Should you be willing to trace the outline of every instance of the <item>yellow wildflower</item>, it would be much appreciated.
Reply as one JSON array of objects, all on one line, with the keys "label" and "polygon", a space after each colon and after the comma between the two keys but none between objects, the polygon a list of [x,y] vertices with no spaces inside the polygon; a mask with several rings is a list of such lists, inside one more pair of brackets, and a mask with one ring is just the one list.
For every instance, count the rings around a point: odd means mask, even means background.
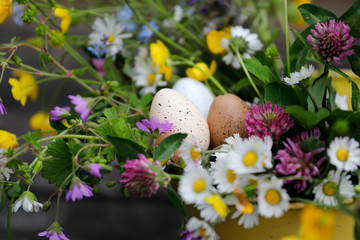
[{"label": "yellow wildflower", "polygon": [[221,46],[221,39],[223,38],[230,39],[230,32],[228,31],[223,31],[211,30],[206,37],[206,39],[207,45],[210,51],[214,54],[221,54],[221,55],[225,54],[225,48],[224,50]]},{"label": "yellow wildflower", "polygon": [[51,132],[55,134],[55,133],[54,129],[50,126],[49,115],[49,114],[42,111],[40,111],[33,115],[30,120],[30,127],[34,130],[41,130],[42,132],[42,134],[48,134],[48,132]]},{"label": "yellow wildflower", "polygon": [[[312,0],[292,0],[292,1],[289,7],[290,8],[290,12],[289,16],[290,20],[294,25],[294,26],[299,28],[302,29],[306,27],[306,22],[304,21],[300,12],[297,8],[303,4],[313,3],[312,2]],[[291,9],[294,8],[294,10]],[[290,13],[293,12],[293,14]]]},{"label": "yellow wildflower", "polygon": [[63,8],[55,8],[54,13],[54,15],[61,19],[61,23],[60,26],[62,34],[67,32],[69,27],[71,23],[71,18],[68,10]]},{"label": "yellow wildflower", "polygon": [[12,0],[0,0],[0,24],[4,22],[5,20],[6,19],[10,17],[12,12]]},{"label": "yellow wildflower", "polygon": [[[186,71],[186,75],[190,78],[200,81],[204,81],[208,79],[208,77],[207,75],[203,73],[203,71],[210,75],[214,75],[216,68],[216,63],[214,60],[211,62],[210,69],[205,63],[201,62],[196,64],[197,67],[187,68]],[[202,71],[200,69],[204,70]]]},{"label": "yellow wildflower", "polygon": [[24,107],[28,96],[33,101],[37,100],[38,94],[38,87],[36,83],[35,82],[35,78],[30,74],[25,72],[15,71],[14,70],[13,75],[19,78],[19,80],[12,78],[9,79],[9,83],[12,87],[12,94],[15,100],[20,101],[23,107]]},{"label": "yellow wildflower", "polygon": [[304,240],[304,239],[299,237],[293,236],[285,236],[287,237],[283,237],[279,240]]},{"label": "yellow wildflower", "polygon": [[225,218],[229,212],[229,209],[225,202],[216,194],[214,194],[205,198],[205,202],[206,202],[212,206],[214,210],[218,213],[221,218]]},{"label": "yellow wildflower", "polygon": [[158,65],[159,69],[159,73],[164,75],[164,80],[169,81],[172,75],[172,66],[166,64],[166,61],[169,59],[170,55],[168,48],[164,45],[162,41],[158,40],[157,39],[156,43],[151,43],[150,46],[150,55],[153,61],[153,66],[154,66]]},{"label": "yellow wildflower", "polygon": [[0,148],[7,149],[10,147],[13,149],[17,147],[18,145],[18,143],[16,139],[16,135],[13,134],[4,130],[0,130]]}]

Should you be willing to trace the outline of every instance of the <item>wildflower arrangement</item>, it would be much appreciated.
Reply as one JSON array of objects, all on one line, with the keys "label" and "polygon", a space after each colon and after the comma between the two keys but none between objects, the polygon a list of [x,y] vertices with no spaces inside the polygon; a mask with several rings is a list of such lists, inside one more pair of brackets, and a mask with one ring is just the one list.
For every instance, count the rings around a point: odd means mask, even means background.
[{"label": "wildflower arrangement", "polygon": [[[108,187],[118,187],[125,196],[150,197],[160,188],[167,188],[171,200],[184,217],[180,240],[220,239],[213,226],[234,218],[239,226],[247,229],[259,225],[259,218],[281,218],[295,201],[309,204],[302,216],[299,236],[290,236],[283,239],[311,239],[310,235],[331,239],[334,222],[333,213],[323,213],[324,209],[340,209],[355,218],[354,237],[360,239],[359,204],[360,128],[359,117],[360,105],[359,88],[356,81],[360,75],[359,17],[360,1],[355,0],[348,10],[339,16],[309,1],[205,0],[162,1],[158,0],[94,1],[84,10],[81,1],[66,1],[0,0],[0,23],[13,20],[20,27],[34,27],[34,37],[27,39],[14,38],[0,46],[1,84],[10,84],[13,98],[24,108],[29,100],[36,101],[41,91],[41,84],[56,80],[77,82],[85,91],[67,97],[68,106],[47,106],[47,110],[34,114],[30,120],[31,131],[18,137],[6,126],[0,126],[0,210],[4,211],[6,205],[14,215],[17,211],[36,212],[48,209],[56,196],[73,202],[96,196],[95,190],[106,174],[117,172],[118,178],[106,183]],[[41,176],[56,187],[46,202],[39,203],[32,189],[35,176]],[[38,236],[50,239],[69,239],[58,220],[58,213],[49,227],[39,226]],[[26,47],[34,51],[41,67],[22,61],[19,54]],[[307,221],[312,214],[327,221],[320,227]],[[0,98],[0,115],[12,114],[6,110],[8,99]],[[87,35],[75,35],[70,30],[76,26],[80,26],[87,30]],[[186,213],[189,206],[199,211],[197,218]],[[335,88],[337,78],[346,79],[341,88]],[[235,99],[236,103],[217,100],[226,96]],[[77,63],[76,68],[67,64],[69,57]],[[339,93],[344,87],[349,89],[347,96]],[[23,155],[29,152],[33,154],[30,160]],[[11,77],[5,80],[5,72],[11,73]],[[342,65],[352,70],[345,71]],[[215,110],[215,101],[220,107]]]}]

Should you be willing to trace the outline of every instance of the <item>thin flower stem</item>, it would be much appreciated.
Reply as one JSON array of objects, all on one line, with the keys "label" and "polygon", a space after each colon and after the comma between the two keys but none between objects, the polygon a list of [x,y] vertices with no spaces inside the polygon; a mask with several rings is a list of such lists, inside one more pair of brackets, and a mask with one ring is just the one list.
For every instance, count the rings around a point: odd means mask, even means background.
[{"label": "thin flower stem", "polygon": [[286,44],[285,42],[286,47],[286,51],[287,69],[289,75],[291,71],[290,64],[290,59],[289,36],[289,32],[288,15],[287,4],[287,0],[284,0],[284,8],[285,26],[285,38]]},{"label": "thin flower stem", "polygon": [[319,108],[313,95],[309,87],[307,87],[306,90],[308,93],[311,100],[312,101],[316,112],[319,111]]},{"label": "thin flower stem", "polygon": [[91,140],[91,139],[95,140],[99,140],[101,138],[94,136],[81,135],[71,134],[66,134],[64,135],[59,135],[47,137],[44,138],[39,140],[38,143],[40,143],[56,139],[66,138],[70,138],[85,139]]},{"label": "thin flower stem", "polygon": [[264,99],[263,97],[256,86],[254,82],[245,65],[243,61],[242,56],[237,48],[232,44],[230,44],[231,47],[235,53],[240,63],[240,64],[244,71],[248,79],[254,90],[260,99]]},{"label": "thin flower stem", "polygon": [[58,221],[59,212],[60,204],[60,199],[62,194],[62,190],[63,189],[59,188],[58,193],[57,204],[56,208],[56,212],[55,221]]},{"label": "thin flower stem", "polygon": [[178,175],[166,173],[170,176],[171,179],[180,179],[182,175]]}]

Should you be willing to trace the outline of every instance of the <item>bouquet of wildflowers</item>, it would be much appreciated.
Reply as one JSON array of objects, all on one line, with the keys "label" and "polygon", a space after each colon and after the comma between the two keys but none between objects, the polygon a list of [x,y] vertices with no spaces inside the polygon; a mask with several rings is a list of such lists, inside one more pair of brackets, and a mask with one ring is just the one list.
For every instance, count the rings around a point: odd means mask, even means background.
[{"label": "bouquet of wildflowers", "polygon": [[[309,1],[263,0],[162,0],[92,1],[84,10],[83,1],[27,0],[0,0],[0,24],[13,18],[16,24],[34,28],[34,37],[27,39],[14,38],[0,46],[1,84],[10,84],[13,98],[25,108],[28,98],[34,102],[41,93],[38,86],[47,82],[66,79],[80,85],[85,90],[76,95],[68,95],[66,106],[47,106],[48,110],[35,113],[30,120],[32,130],[22,136],[15,136],[7,126],[0,126],[0,211],[8,206],[10,212],[48,210],[55,198],[75,202],[94,195],[97,187],[107,173],[116,172],[119,177],[105,183],[109,187],[118,187],[125,196],[150,197],[161,187],[166,188],[170,199],[186,220],[179,238],[187,240],[220,239],[214,228],[217,224],[235,218],[240,228],[250,228],[259,225],[259,218],[280,218],[288,211],[292,202],[304,202],[312,206],[305,211],[303,216],[322,215],[322,209],[340,208],[355,219],[355,238],[360,239],[358,210],[360,151],[360,125],[359,121],[360,101],[358,84],[360,47],[357,42],[360,35],[359,22],[360,0],[355,0],[346,12],[339,16]],[[39,203],[32,189],[34,176],[41,176],[57,188],[45,202]],[[58,221],[58,213],[53,222],[37,235],[51,239],[69,239]],[[333,216],[328,216],[328,225],[321,231],[305,231],[317,227],[304,224],[297,239],[320,236],[332,239],[329,229],[333,226]],[[40,67],[34,66],[32,62],[23,62],[19,54],[25,47],[35,51]],[[87,35],[75,35],[70,32],[76,25],[86,29]],[[0,97],[0,114],[7,114],[7,99]],[[189,204],[200,212],[198,218],[187,214]],[[75,67],[67,64],[68,58],[76,62]],[[30,162],[23,155],[28,152],[32,153]],[[5,79],[4,72],[9,72],[12,77]],[[343,78],[340,88],[335,80]],[[343,70],[343,64],[352,70]]]}]

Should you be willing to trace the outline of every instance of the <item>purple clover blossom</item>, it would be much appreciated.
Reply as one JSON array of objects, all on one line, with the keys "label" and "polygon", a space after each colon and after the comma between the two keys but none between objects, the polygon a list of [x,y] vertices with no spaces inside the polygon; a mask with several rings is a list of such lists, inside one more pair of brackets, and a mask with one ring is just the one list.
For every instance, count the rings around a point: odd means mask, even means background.
[{"label": "purple clover blossom", "polygon": [[100,178],[101,177],[103,176],[101,175],[100,171],[102,168],[102,166],[100,164],[96,163],[91,163],[93,164],[89,164],[88,166],[90,169],[88,171],[92,176]]},{"label": "purple clover blossom", "polygon": [[71,102],[74,106],[75,104],[75,110],[78,114],[81,119],[85,122],[86,122],[90,114],[90,112],[91,108],[88,107],[89,103],[90,102],[81,97],[70,95],[68,95],[69,99],[71,99]]},{"label": "purple clover blossom", "polygon": [[164,175],[159,161],[153,163],[147,158],[142,154],[138,154],[139,159],[129,160],[121,166],[125,171],[120,176],[121,180],[120,181],[134,196],[139,197],[149,197],[154,194],[155,194],[159,187],[167,184],[170,179]]},{"label": "purple clover blossom", "polygon": [[7,114],[7,113],[6,109],[1,100],[0,101],[0,114],[3,115]]},{"label": "purple clover blossom", "polygon": [[50,120],[54,121],[58,121],[64,119],[64,117],[69,116],[70,114],[69,112],[71,108],[69,106],[61,107],[56,106],[53,110],[50,111]]},{"label": "purple clover blossom", "polygon": [[[150,39],[153,35],[154,34],[153,30],[148,27],[147,25],[143,25],[140,32],[138,33],[137,38],[140,42],[141,41],[145,43],[148,43]],[[151,21],[149,24],[151,27],[157,31],[159,30],[159,27],[156,21]]]},{"label": "purple clover blossom", "polygon": [[101,44],[95,43],[93,47],[89,47],[87,48],[91,53],[92,54],[98,59],[100,59],[102,56],[106,54],[106,49],[104,44]]},{"label": "purple clover blossom", "polygon": [[245,125],[245,129],[249,137],[254,135],[259,137],[263,140],[265,136],[271,136],[274,140],[278,140],[282,134],[286,132],[293,126],[294,122],[293,120],[290,120],[290,114],[284,114],[284,109],[275,104],[273,105],[269,102],[263,105],[257,105],[255,104],[250,108],[251,112],[246,112]]},{"label": "purple clover blossom", "polygon": [[170,123],[166,120],[161,123],[159,121],[156,117],[151,117],[150,120],[144,119],[140,122],[136,122],[136,126],[141,130],[150,133],[155,133],[157,130],[159,135],[164,132],[166,132],[175,128],[175,126],[171,123]]},{"label": "purple clover blossom", "polygon": [[89,186],[85,184],[84,184],[77,178],[76,178],[73,183],[73,185],[71,189],[69,189],[65,197],[65,198],[68,202],[70,198],[74,203],[77,200],[81,200],[85,195],[85,197],[89,197],[93,196],[93,189]]},{"label": "purple clover blossom", "polygon": [[312,182],[312,177],[321,177],[321,173],[324,169],[323,163],[326,161],[326,156],[317,155],[325,151],[324,147],[317,148],[310,152],[304,153],[299,144],[307,139],[312,136],[319,139],[320,137],[320,130],[316,128],[309,132],[305,131],[291,139],[287,137],[287,142],[282,142],[286,149],[278,150],[277,155],[273,158],[281,161],[277,164],[275,168],[275,172],[280,175],[285,176],[292,176],[303,177],[307,179],[301,180],[286,180],[285,183],[288,184],[294,182],[294,189],[298,192],[302,192],[306,190],[308,184]]},{"label": "purple clover blossom", "polygon": [[311,29],[311,34],[308,35],[306,39],[315,51],[316,49],[320,55],[328,62],[334,61],[337,65],[341,65],[340,59],[344,59],[354,53],[354,50],[349,50],[354,44],[357,39],[349,35],[350,27],[341,21],[337,21],[334,19],[332,19],[328,22],[315,24],[315,29]]},{"label": "purple clover blossom", "polygon": [[123,9],[117,12],[116,18],[123,23],[125,27],[124,30],[124,31],[131,32],[135,31],[137,28],[137,24],[131,21],[125,21],[131,19],[133,15],[133,13],[129,6],[127,5],[125,5]]}]

